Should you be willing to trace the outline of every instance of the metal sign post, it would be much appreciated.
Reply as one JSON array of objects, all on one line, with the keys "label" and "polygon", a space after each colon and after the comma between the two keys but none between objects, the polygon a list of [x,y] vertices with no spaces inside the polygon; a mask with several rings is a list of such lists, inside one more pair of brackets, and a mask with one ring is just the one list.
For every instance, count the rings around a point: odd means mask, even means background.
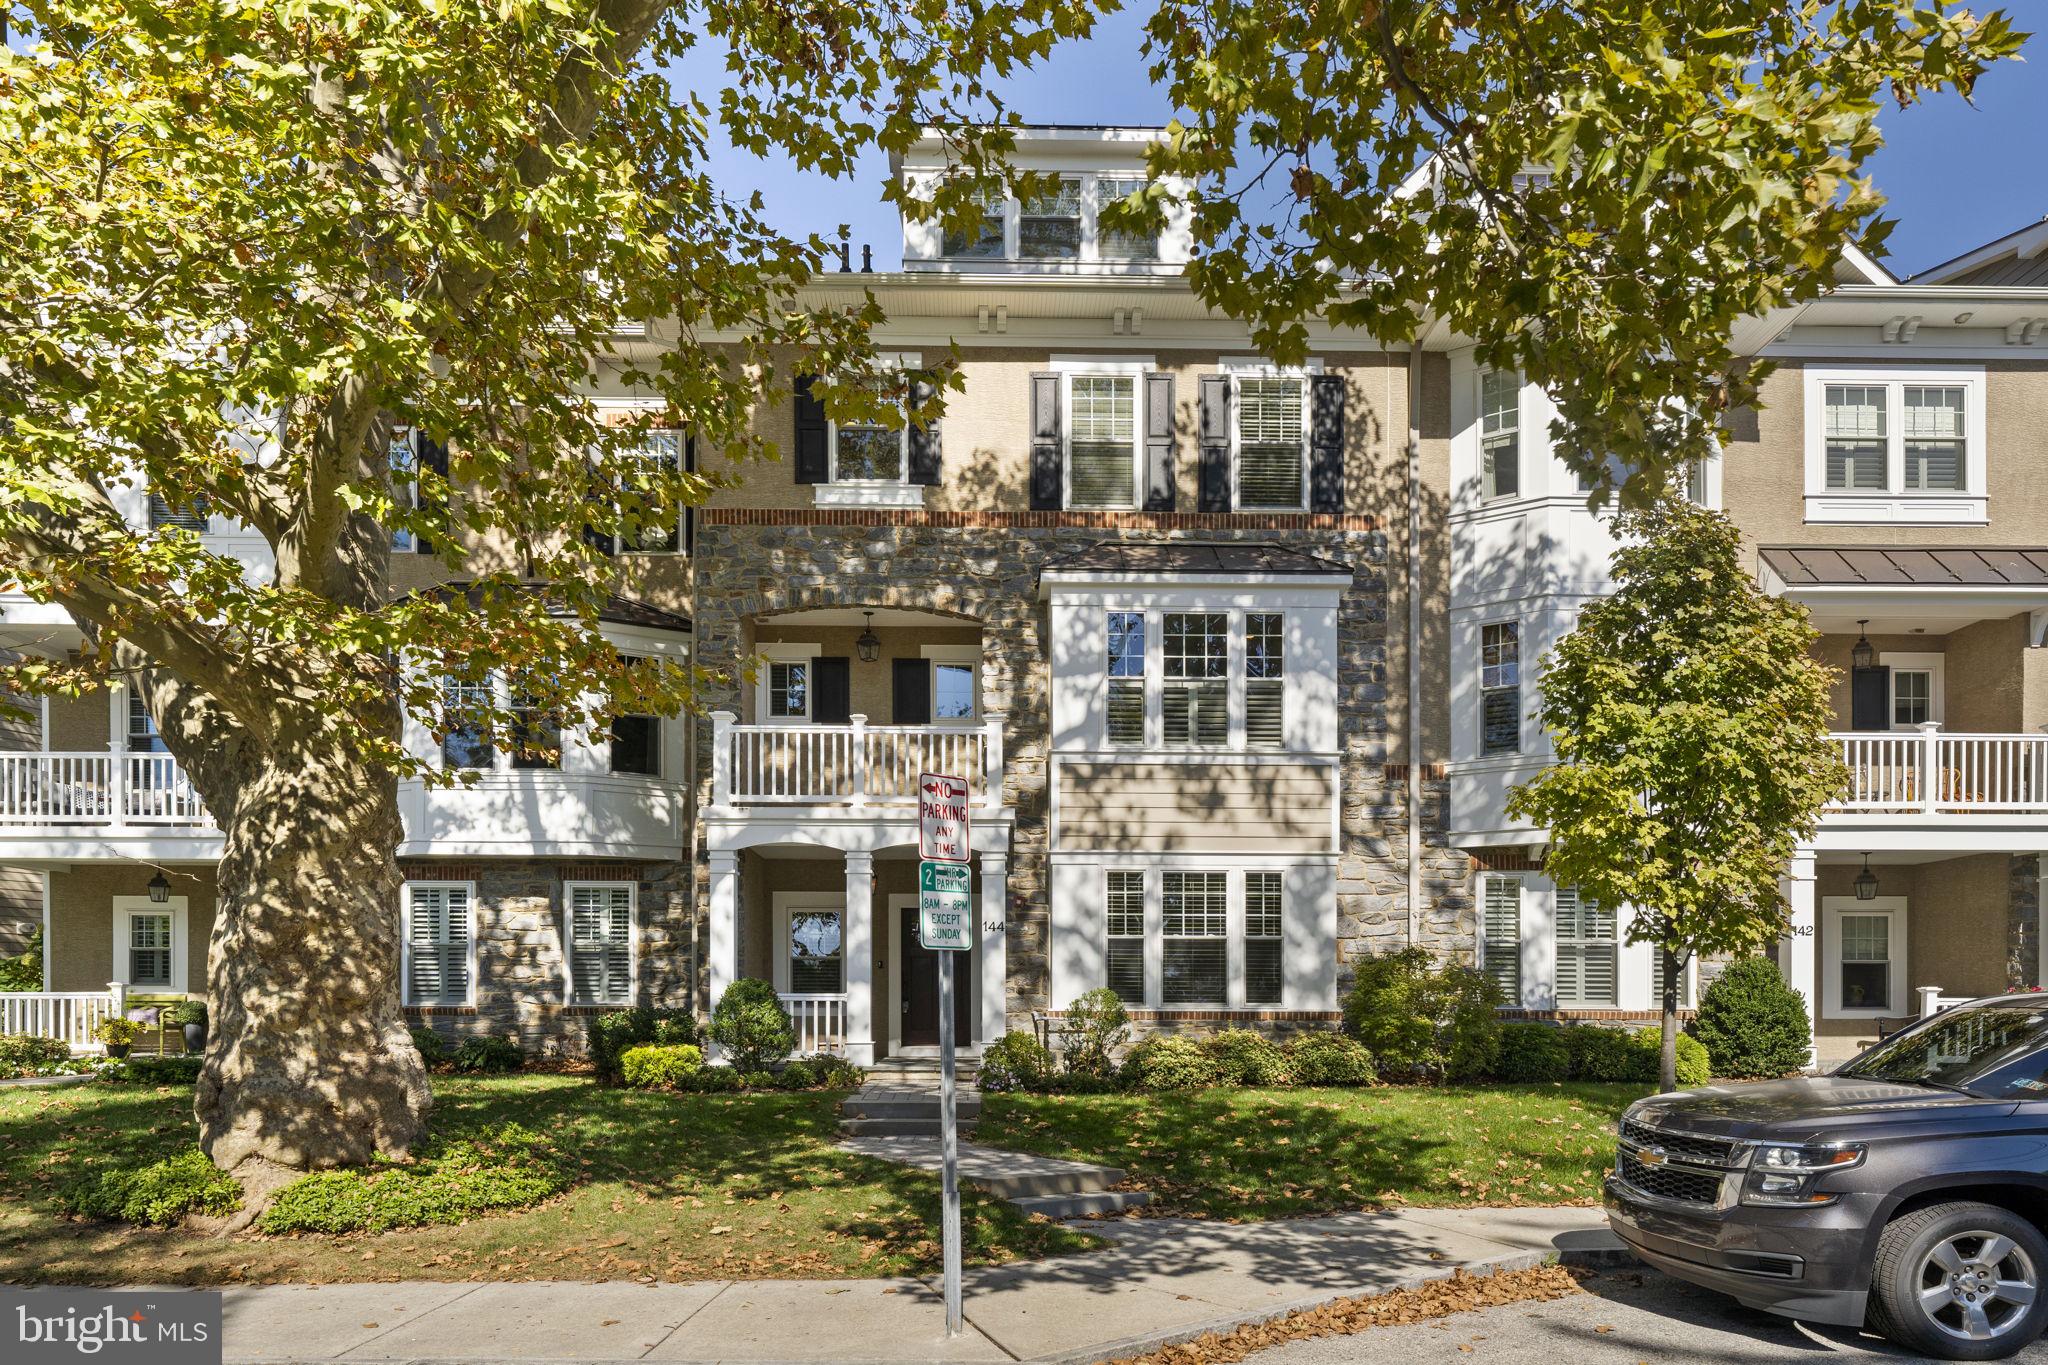
[{"label": "metal sign post", "polygon": [[920,843],[920,942],[925,949],[938,951],[938,998],[941,1079],[943,1284],[948,1338],[960,1335],[963,1329],[961,1274],[962,1258],[956,1103],[955,975],[953,953],[971,948],[973,923],[969,909],[971,839],[969,821],[968,785],[963,777],[925,773],[919,779]]}]

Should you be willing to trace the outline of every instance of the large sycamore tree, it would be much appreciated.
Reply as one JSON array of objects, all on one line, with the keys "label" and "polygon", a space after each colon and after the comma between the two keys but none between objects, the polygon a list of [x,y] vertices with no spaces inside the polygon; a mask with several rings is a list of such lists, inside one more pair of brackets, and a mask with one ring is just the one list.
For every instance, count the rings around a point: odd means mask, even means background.
[{"label": "large sycamore tree", "polygon": [[1765,593],[1745,567],[1740,533],[1726,515],[1671,496],[1616,516],[1611,595],[1588,605],[1541,666],[1538,716],[1552,737],[1557,761],[1509,795],[1508,810],[1550,831],[1545,874],[1596,905],[1632,907],[1628,941],[1653,945],[1662,964],[1662,1086],[1674,1088],[1676,1019],[1684,965],[1696,955],[1754,952],[1784,936],[1789,921],[1781,881],[1798,842],[1812,837],[1824,804],[1844,791],[1849,775],[1831,732],[1833,671],[1809,652],[1817,635],[1803,606]]},{"label": "large sycamore tree", "polygon": [[[204,1147],[218,1165],[272,1184],[286,1171],[403,1154],[422,1133],[432,1097],[398,1001],[396,778],[419,771],[401,741],[403,715],[533,743],[515,718],[466,687],[442,688],[503,675],[562,727],[688,704],[687,670],[619,660],[598,634],[596,612],[615,575],[579,532],[595,515],[626,536],[675,524],[702,481],[644,458],[645,427],[681,427],[735,459],[763,452],[747,421],[756,401],[787,390],[792,357],[818,372],[860,373],[875,309],[807,310],[795,292],[832,258],[832,243],[770,225],[754,199],[724,195],[705,170],[713,120],[743,146],[843,178],[868,148],[904,149],[928,122],[950,127],[971,170],[994,165],[1000,108],[983,83],[1090,25],[1091,7],[1050,0],[763,3],[759,0],[54,0],[11,6],[0,94],[0,567],[29,596],[67,609],[77,633],[30,644],[0,682],[18,693],[72,693],[118,680],[135,689],[225,835],[207,974],[214,1024],[195,1103]],[[621,320],[652,320],[660,361],[614,364],[663,410],[612,426],[583,395]],[[175,510],[207,509],[261,538],[259,573],[177,526],[152,529],[133,512],[144,490]],[[396,593],[389,556],[396,535],[418,537],[475,585],[465,593]],[[728,52],[720,90],[682,90],[663,70],[704,40]],[[510,564],[477,574],[460,550],[483,539],[511,548]],[[391,456],[407,430],[450,452],[446,465]]]}]

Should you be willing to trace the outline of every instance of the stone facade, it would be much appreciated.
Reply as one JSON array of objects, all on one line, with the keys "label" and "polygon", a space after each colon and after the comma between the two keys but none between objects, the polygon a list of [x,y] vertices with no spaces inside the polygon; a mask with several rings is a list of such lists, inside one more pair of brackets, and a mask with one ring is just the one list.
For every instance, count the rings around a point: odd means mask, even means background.
[{"label": "stone facade", "polygon": [[[1010,1028],[1024,1028],[1049,999],[1051,913],[1047,864],[1050,687],[1048,614],[1036,591],[1039,569],[1059,555],[1110,539],[1254,540],[1278,544],[1348,565],[1356,575],[1339,608],[1339,708],[1343,782],[1338,899],[1340,990],[1349,986],[1348,964],[1357,954],[1406,945],[1408,932],[1405,773],[1388,764],[1390,737],[1400,718],[1389,673],[1388,540],[1371,517],[1065,513],[953,514],[753,510],[708,511],[699,522],[693,616],[698,664],[715,677],[697,721],[697,753],[710,754],[712,710],[743,711],[741,670],[757,623],[782,613],[827,608],[912,609],[980,625],[983,710],[1005,718],[1005,803],[1016,815],[1009,870],[1007,1010]],[[1426,787],[1423,941],[1470,957],[1473,941],[1472,904],[1465,857],[1443,845],[1444,791],[1434,775]],[[708,920],[708,862],[699,858],[696,892],[699,926]],[[696,805],[710,804],[709,763],[698,761]],[[698,999],[708,990],[708,968],[699,963]]]},{"label": "stone facade", "polygon": [[687,873],[683,864],[509,860],[462,862],[404,860],[399,867],[407,880],[462,881],[475,883],[476,972],[471,1005],[407,1007],[413,1023],[430,1025],[450,1039],[484,1035],[512,1039],[531,1056],[580,1055],[586,1048],[586,1021],[606,1008],[566,1005],[563,939],[564,882],[575,880],[633,882],[637,885],[638,1001],[644,1004],[687,1004],[687,965],[696,949],[683,893]]}]

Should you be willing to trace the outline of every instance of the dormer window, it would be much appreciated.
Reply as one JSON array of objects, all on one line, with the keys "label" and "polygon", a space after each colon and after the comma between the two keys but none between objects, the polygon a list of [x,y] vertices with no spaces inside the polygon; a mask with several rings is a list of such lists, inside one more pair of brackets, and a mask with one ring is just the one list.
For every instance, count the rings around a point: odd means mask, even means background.
[{"label": "dormer window", "polygon": [[1062,263],[1144,265],[1161,262],[1170,254],[1160,233],[1111,230],[1100,224],[1101,207],[1145,192],[1149,182],[1141,174],[1106,172],[1049,177],[1045,192],[1020,200],[992,193],[981,201],[981,219],[976,227],[918,225],[913,236],[925,245],[906,247],[906,263],[937,258],[957,263],[996,262],[1015,264]]},{"label": "dormer window", "polygon": [[1018,255],[1026,259],[1080,259],[1082,246],[1082,181],[1077,177],[1065,177],[1060,180],[1056,191],[1023,204],[1019,218]]},{"label": "dormer window", "polygon": [[[1125,261],[1154,261],[1160,256],[1157,233],[1140,235],[1098,227],[1097,254],[1099,259]],[[1122,178],[1100,177],[1096,186],[1096,203],[1098,214],[1102,207],[1142,192],[1148,183],[1142,178]]]},{"label": "dormer window", "polygon": [[950,228],[945,231],[942,243],[942,252],[946,257],[968,259],[1002,259],[1006,254],[1006,199],[1000,195],[983,195],[980,204],[982,215],[979,227],[971,233],[961,229]]}]

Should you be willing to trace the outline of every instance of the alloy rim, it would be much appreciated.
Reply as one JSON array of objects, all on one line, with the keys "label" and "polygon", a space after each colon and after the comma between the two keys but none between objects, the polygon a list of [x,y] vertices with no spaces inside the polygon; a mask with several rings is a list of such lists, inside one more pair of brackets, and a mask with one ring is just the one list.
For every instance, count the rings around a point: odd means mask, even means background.
[{"label": "alloy rim", "polygon": [[1983,1341],[1994,1339],[2016,1328],[2026,1317],[2038,1294],[2039,1273],[2030,1256],[2007,1236],[1983,1231],[1965,1231],[1949,1237],[1933,1247],[1922,1262],[1918,1295],[1922,1311],[1931,1323],[1948,1335],[1964,1340]]}]

